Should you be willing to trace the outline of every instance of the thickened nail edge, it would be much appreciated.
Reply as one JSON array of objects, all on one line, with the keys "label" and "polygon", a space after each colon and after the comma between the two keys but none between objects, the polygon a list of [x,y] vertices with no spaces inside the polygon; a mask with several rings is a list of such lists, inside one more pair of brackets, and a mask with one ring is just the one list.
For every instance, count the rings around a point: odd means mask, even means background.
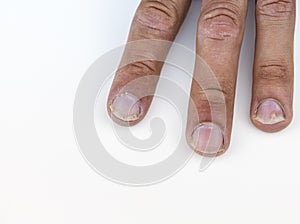
[{"label": "thickened nail edge", "polygon": [[115,97],[110,105],[110,110],[112,115],[120,120],[121,120],[125,122],[130,122],[138,120],[141,116],[142,112],[142,108],[139,99],[131,93],[125,92],[126,93],[121,93],[119,94]]},{"label": "thickened nail edge", "polygon": [[270,98],[266,98],[268,99],[263,100],[259,103],[255,112],[254,119],[262,124],[267,125],[272,125],[277,124],[281,122],[286,120],[285,113],[283,107],[279,101],[275,99]]}]

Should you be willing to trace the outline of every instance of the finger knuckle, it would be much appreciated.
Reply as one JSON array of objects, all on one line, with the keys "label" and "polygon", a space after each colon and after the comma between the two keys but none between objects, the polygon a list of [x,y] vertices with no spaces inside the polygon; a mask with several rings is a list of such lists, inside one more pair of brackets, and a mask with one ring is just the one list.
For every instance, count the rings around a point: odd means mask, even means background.
[{"label": "finger knuckle", "polygon": [[217,110],[221,109],[225,106],[226,102],[230,101],[233,95],[232,94],[230,89],[218,87],[214,87],[212,88],[204,88],[202,89],[197,93],[198,97],[197,97],[200,102],[202,102],[202,105],[205,101],[211,108],[216,108]]},{"label": "finger knuckle", "polygon": [[285,20],[289,18],[290,18],[293,13],[295,8],[294,4],[295,0],[257,0],[257,4],[256,11],[258,18],[259,19],[280,20]]},{"label": "finger knuckle", "polygon": [[132,63],[131,63],[120,69],[119,70],[120,73],[124,73],[136,74],[139,76],[147,75],[151,75],[156,74],[157,70],[156,66],[154,61],[150,61],[148,60],[146,61],[139,61]]},{"label": "finger knuckle", "polygon": [[224,40],[228,38],[233,38],[238,36],[242,29],[242,18],[240,6],[233,2],[227,1],[212,1],[206,5],[202,7],[198,26],[200,34],[206,38],[218,40]]},{"label": "finger knuckle", "polygon": [[162,32],[167,32],[177,26],[178,11],[176,6],[174,2],[171,0],[164,0],[166,1],[158,0],[143,0],[136,14],[136,21],[142,26],[147,29],[151,29],[154,33],[155,31]]},{"label": "finger knuckle", "polygon": [[279,62],[273,61],[275,62],[271,62],[263,63],[259,65],[256,73],[256,77],[262,82],[266,82],[270,83],[270,82],[274,83],[281,82],[279,83],[289,82],[290,80],[290,72],[291,72],[288,64],[281,61],[282,62],[277,61]]}]

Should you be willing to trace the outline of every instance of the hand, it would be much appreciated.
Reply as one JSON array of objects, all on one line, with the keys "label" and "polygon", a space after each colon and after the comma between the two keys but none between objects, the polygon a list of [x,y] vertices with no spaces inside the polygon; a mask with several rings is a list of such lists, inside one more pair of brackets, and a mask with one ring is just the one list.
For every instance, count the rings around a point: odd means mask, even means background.
[{"label": "hand", "polygon": [[[224,153],[230,145],[236,82],[240,50],[243,38],[247,8],[247,0],[203,0],[198,25],[196,53],[211,69],[220,84],[220,88],[203,89],[196,81],[199,77],[206,78],[200,63],[197,58],[190,96],[191,100],[189,108],[186,135],[188,143],[196,152],[206,156],[215,156]],[[282,130],[290,124],[293,114],[293,50],[296,0],[256,0],[256,22],[257,26],[253,81],[253,90],[250,116],[253,123],[257,128],[267,132],[276,132]],[[155,39],[173,41],[188,11],[191,0],[142,0],[134,17],[128,39],[129,42],[145,39]],[[112,85],[107,104],[108,111],[112,119],[120,125],[135,125],[144,118],[150,106],[153,97],[149,96],[139,99],[129,92],[120,91],[126,84],[139,77],[156,76],[160,74],[163,65],[160,61],[149,61],[135,62],[119,69],[116,74]],[[208,91],[223,94],[225,101],[226,113],[220,112],[213,120],[211,116],[211,105],[218,109],[218,102],[208,101],[207,96]],[[132,50],[126,49],[123,57],[130,57],[136,53]],[[156,82],[152,82],[146,87],[154,93],[156,86]],[[195,103],[196,113],[191,109],[191,102]],[[163,50],[166,46],[161,46]]]}]

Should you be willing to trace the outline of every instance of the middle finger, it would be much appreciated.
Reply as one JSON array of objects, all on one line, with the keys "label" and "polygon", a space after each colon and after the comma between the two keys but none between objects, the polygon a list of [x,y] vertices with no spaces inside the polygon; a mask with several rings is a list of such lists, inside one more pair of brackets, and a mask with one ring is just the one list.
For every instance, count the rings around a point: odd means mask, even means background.
[{"label": "middle finger", "polygon": [[[196,52],[197,50],[197,56],[194,74],[194,78],[192,83],[186,135],[189,145],[197,152],[203,155],[209,156],[213,156],[221,154],[229,147],[232,124],[234,99],[239,56],[243,37],[247,7],[247,0],[203,0],[198,24],[197,43]],[[215,77],[219,85],[214,85],[209,81]],[[224,97],[224,103],[222,103],[222,97]]]}]

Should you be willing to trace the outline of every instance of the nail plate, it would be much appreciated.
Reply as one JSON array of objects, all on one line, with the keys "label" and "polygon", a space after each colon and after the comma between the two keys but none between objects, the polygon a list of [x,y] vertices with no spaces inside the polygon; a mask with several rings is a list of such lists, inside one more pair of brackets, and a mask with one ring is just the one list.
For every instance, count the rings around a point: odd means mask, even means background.
[{"label": "nail plate", "polygon": [[193,146],[195,150],[203,154],[210,155],[214,156],[215,155],[222,150],[223,143],[224,139],[223,134],[220,128],[216,125],[208,122],[209,123],[202,123],[195,128],[192,134],[192,136]]},{"label": "nail plate", "polygon": [[271,125],[276,124],[280,122],[285,120],[285,114],[282,107],[278,101],[273,99],[268,99],[263,101],[258,105],[258,107],[256,113],[255,119],[261,123],[264,124]]},{"label": "nail plate", "polygon": [[126,92],[118,95],[115,98],[110,106],[110,109],[113,115],[119,119],[127,122],[131,121],[135,121],[140,118],[141,112],[141,108],[140,103],[137,97],[136,97],[132,94]]}]

